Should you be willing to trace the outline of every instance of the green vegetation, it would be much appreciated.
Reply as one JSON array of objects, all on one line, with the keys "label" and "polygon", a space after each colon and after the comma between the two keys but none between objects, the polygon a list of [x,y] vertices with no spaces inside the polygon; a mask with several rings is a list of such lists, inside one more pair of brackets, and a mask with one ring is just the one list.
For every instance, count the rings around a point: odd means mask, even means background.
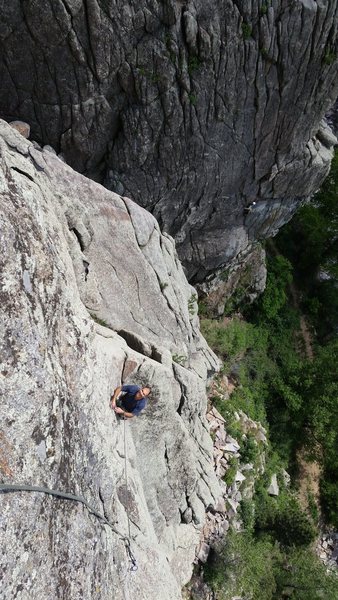
[{"label": "green vegetation", "polygon": [[338,201],[338,152],[336,152],[329,175],[313,203],[304,206],[287,226],[283,228],[278,237],[278,245],[280,252],[294,264],[297,286],[302,290],[303,301],[300,308],[305,312],[316,330],[318,341],[321,344],[336,335],[338,323],[338,296],[337,292],[338,270]]},{"label": "green vegetation", "polygon": [[98,324],[105,327],[110,328],[110,327],[107,323],[107,322],[97,316],[93,313],[90,313],[91,318]]},{"label": "green vegetation", "polygon": [[240,307],[244,300],[248,288],[244,285],[244,281],[241,282],[236,288],[231,297],[227,299],[224,308],[224,315],[230,315],[234,312]]},{"label": "green vegetation", "polygon": [[174,50],[176,45],[175,42],[174,38],[168,33],[166,33],[165,36],[165,43],[167,51],[168,52],[170,61],[175,65],[176,63],[177,57]]},{"label": "green vegetation", "polygon": [[238,461],[236,458],[232,457],[229,461],[227,471],[225,475],[224,476],[224,480],[227,485],[227,486],[231,486],[234,482],[238,467]]},{"label": "green vegetation", "polygon": [[191,75],[200,67],[202,63],[198,56],[194,55],[190,55],[188,59],[188,71],[189,75]]},{"label": "green vegetation", "polygon": [[[274,245],[268,245],[268,277],[265,293],[251,306],[242,307],[242,314],[217,320],[202,319],[202,330],[209,343],[223,359],[225,372],[238,382],[228,401],[218,397],[212,400],[226,419],[228,432],[241,441],[241,460],[255,463],[260,450],[250,435],[244,440],[233,415],[239,408],[266,425],[270,441],[266,453],[265,474],[256,482],[253,500],[242,500],[240,512],[244,528],[242,533],[231,532],[226,538],[222,550],[212,555],[206,574],[219,600],[227,600],[236,595],[252,599],[276,600],[285,597],[300,600],[338,599],[338,580],[336,574],[328,574],[309,546],[315,537],[318,515],[315,499],[309,495],[307,512],[300,505],[294,489],[285,487],[281,473],[283,467],[296,476],[297,462],[295,458],[299,449],[307,449],[307,455],[322,463],[321,497],[322,507],[328,523],[338,528],[338,368],[338,256],[338,157],[336,153],[331,172],[314,204],[304,206],[290,224],[279,234]],[[300,332],[300,317],[304,313],[311,326],[313,358],[307,356]],[[277,497],[269,496],[267,489],[273,473],[277,474],[280,492]]]},{"label": "green vegetation", "polygon": [[268,541],[254,541],[251,535],[247,533],[240,534],[230,531],[226,538],[224,546],[220,554],[212,555],[205,576],[215,591],[218,600],[228,600],[239,593],[243,597],[247,597],[259,600],[270,600],[275,589],[275,584],[272,569],[267,567],[271,562],[271,555],[274,550],[272,543]]},{"label": "green vegetation", "polygon": [[302,509],[298,501],[294,495],[285,489],[278,497],[272,497],[267,494],[266,487],[258,486],[258,490],[255,497],[255,528],[257,532],[266,532],[283,546],[307,546],[315,539],[315,530],[312,521]]},{"label": "green vegetation", "polygon": [[[295,356],[298,364],[298,357],[290,344],[293,334],[288,328],[288,324],[282,317],[269,323],[266,312],[270,313],[273,309],[271,305],[271,298],[275,292],[268,289],[266,299],[262,305],[262,317],[259,323],[250,323],[235,315],[230,322],[226,319],[222,321],[207,319],[201,319],[201,329],[209,344],[224,359],[224,369],[226,373],[231,373],[239,384],[231,397],[231,404],[235,408],[244,410],[252,418],[266,423],[266,409],[272,388],[283,388],[286,394],[288,390],[287,385],[288,373],[284,372],[284,367],[288,365],[288,372],[296,368],[293,360]],[[278,364],[275,357],[282,353],[282,362]],[[280,298],[277,303],[281,303]]]},{"label": "green vegetation", "polygon": [[141,76],[146,78],[153,83],[158,83],[161,79],[161,78],[160,74],[154,72],[146,69],[145,67],[138,67],[138,71]]},{"label": "green vegetation", "polygon": [[188,93],[188,97],[190,102],[194,107],[196,105],[197,101],[197,96],[195,94],[191,93],[189,95]]},{"label": "green vegetation", "polygon": [[[233,375],[239,384],[229,402],[216,405],[222,413],[228,404],[234,409],[242,409],[251,417],[268,424],[273,445],[290,469],[298,447],[306,443],[314,454],[319,447],[322,451],[315,458],[323,458],[325,471],[322,486],[322,496],[331,522],[338,525],[338,509],[334,509],[334,495],[338,496],[337,478],[338,462],[338,408],[336,400],[338,395],[338,341],[336,335],[338,324],[338,301],[336,272],[337,267],[333,260],[338,237],[338,205],[330,195],[317,197],[317,206],[305,206],[289,228],[292,235],[285,239],[285,232],[276,242],[288,249],[288,257],[270,254],[268,261],[268,278],[265,292],[254,305],[245,309],[246,321],[238,315],[222,320],[202,319],[201,328],[208,342],[223,359],[225,372]],[[299,312],[290,296],[290,285],[293,273],[291,263],[295,264],[295,274],[297,285],[310,300],[300,303],[317,332],[313,342],[315,350],[315,360],[308,360],[299,344]],[[328,261],[324,268],[330,271],[332,279],[318,282],[317,275],[319,265],[324,264],[324,259]],[[326,186],[336,189],[334,181],[330,178]],[[293,246],[289,240],[297,237],[297,246]],[[324,234],[318,237],[318,229]]]},{"label": "green vegetation", "polygon": [[255,521],[255,504],[252,500],[246,499],[242,499],[240,503],[240,508],[239,513],[242,521],[243,527],[246,531],[252,533],[254,529]]},{"label": "green vegetation", "polygon": [[178,364],[180,365],[184,365],[185,361],[186,363],[187,358],[185,355],[181,355],[177,354],[173,353],[175,354],[172,354],[172,360]]},{"label": "green vegetation", "polygon": [[267,1],[263,1],[261,5],[260,11],[259,11],[261,16],[266,15],[268,11],[269,7],[273,6],[272,5],[272,0],[265,0]]},{"label": "green vegetation", "polygon": [[307,499],[309,511],[311,517],[314,524],[316,525],[318,524],[319,516],[318,508],[316,503],[315,498],[312,492],[308,491],[307,495]]},{"label": "green vegetation", "polygon": [[316,557],[303,548],[292,548],[286,553],[280,544],[267,536],[257,538],[248,530],[241,533],[230,531],[226,538],[221,552],[212,555],[205,571],[205,577],[215,592],[217,600],[230,600],[234,595],[255,600],[279,600],[285,597],[295,600],[319,600],[325,598],[332,600],[338,600],[337,576],[327,574],[325,568]]},{"label": "green vegetation", "polygon": [[225,269],[225,270],[221,272],[220,277],[221,280],[223,281],[227,281],[229,277],[229,269]]},{"label": "green vegetation", "polygon": [[287,259],[280,255],[278,255],[269,261],[269,275],[267,281],[266,288],[258,307],[259,318],[260,317],[270,320],[274,319],[285,305],[287,301],[287,285],[291,283],[292,279],[292,265]]},{"label": "green vegetation", "polygon": [[195,294],[192,294],[188,301],[188,309],[190,314],[192,315],[196,314],[197,310],[197,294],[193,293]]},{"label": "green vegetation", "polygon": [[211,553],[205,572],[205,576],[215,593],[218,600],[229,600],[235,595],[253,599],[278,600],[284,597],[318,600],[323,597],[338,600],[338,579],[336,574],[327,574],[325,567],[307,546],[314,540],[315,529],[311,520],[301,508],[293,492],[286,490],[282,485],[279,497],[271,497],[267,492],[267,487],[272,471],[276,471],[277,463],[280,459],[274,453],[268,459],[267,472],[256,482],[256,492],[253,500],[242,499],[239,512],[243,525],[243,531],[239,533],[231,530],[223,542],[222,548],[216,552]]},{"label": "green vegetation", "polygon": [[225,369],[235,361],[244,356],[248,349],[253,347],[255,343],[255,328],[240,318],[235,316],[232,321],[220,321],[213,319],[203,319],[201,325],[202,332],[210,345],[226,362]]},{"label": "green vegetation", "polygon": [[329,47],[328,47],[325,52],[324,56],[323,61],[326,65],[332,65],[335,61],[337,57],[337,55],[333,48]]},{"label": "green vegetation", "polygon": [[257,458],[259,453],[259,449],[258,444],[255,438],[252,434],[248,434],[245,439],[241,443],[241,461],[243,464],[250,463],[255,464]]},{"label": "green vegetation", "polygon": [[245,22],[243,22],[241,26],[242,32],[243,37],[245,40],[250,38],[252,34],[252,26],[249,24]]},{"label": "green vegetation", "polygon": [[166,287],[168,287],[169,284],[166,282],[159,281],[160,288],[162,292],[163,292]]},{"label": "green vegetation", "polygon": [[336,151],[332,164],[330,173],[314,202],[303,207],[288,226],[284,228],[278,237],[278,245],[281,251],[295,266],[295,275],[297,286],[301,291],[301,309],[305,314],[313,329],[313,343],[315,351],[315,359],[305,364],[301,376],[302,389],[301,393],[302,403],[298,415],[308,434],[307,441],[309,448],[323,464],[323,473],[321,484],[322,507],[329,522],[338,528],[338,507],[337,503],[338,491],[338,409],[337,401],[338,393],[338,341],[337,337],[338,325],[338,201],[338,152]]}]

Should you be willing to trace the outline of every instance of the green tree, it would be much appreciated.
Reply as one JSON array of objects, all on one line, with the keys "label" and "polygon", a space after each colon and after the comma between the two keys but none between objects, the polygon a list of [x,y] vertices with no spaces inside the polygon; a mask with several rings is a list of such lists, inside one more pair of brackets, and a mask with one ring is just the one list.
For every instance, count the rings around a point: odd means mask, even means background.
[{"label": "green tree", "polygon": [[283,256],[277,255],[269,259],[268,268],[268,274],[266,288],[260,301],[261,310],[264,316],[269,319],[274,319],[287,301],[286,285],[291,283],[292,279],[292,266],[289,260]]},{"label": "green tree", "polygon": [[217,552],[213,551],[205,570],[205,577],[213,589],[217,600],[230,600],[234,595],[251,600],[279,600],[284,597],[292,600],[338,600],[338,579],[336,573],[327,573],[325,567],[310,549],[294,548],[283,549],[278,543],[274,543],[267,537],[256,538],[249,532],[236,533],[232,530],[225,540],[222,548]]},{"label": "green tree", "polygon": [[338,323],[338,296],[337,291],[338,271],[338,152],[337,150],[331,165],[331,170],[320,191],[312,202],[301,208],[289,224],[281,230],[276,240],[279,249],[294,265],[298,281],[297,284],[303,289],[303,294],[306,299],[303,305],[312,319],[320,339],[324,340],[328,337],[336,334]]},{"label": "green tree", "polygon": [[256,540],[248,533],[238,533],[230,531],[225,540],[223,547],[219,553],[213,553],[206,572],[206,578],[212,586],[218,600],[229,600],[235,595],[256,600],[271,600],[276,589],[276,585],[273,570],[273,555],[280,552],[269,540]]},{"label": "green tree", "polygon": [[292,548],[287,555],[282,553],[276,557],[274,571],[276,586],[276,592],[274,598],[279,599],[285,597],[291,598],[293,600],[338,600],[338,579],[336,574],[332,573],[327,573],[325,567],[313,553],[307,550]]}]

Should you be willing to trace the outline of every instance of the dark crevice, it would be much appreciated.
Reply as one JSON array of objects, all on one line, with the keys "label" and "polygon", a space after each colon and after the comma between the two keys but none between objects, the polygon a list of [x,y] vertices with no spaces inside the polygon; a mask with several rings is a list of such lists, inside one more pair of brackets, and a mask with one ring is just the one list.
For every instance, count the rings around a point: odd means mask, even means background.
[{"label": "dark crevice", "polygon": [[176,412],[181,416],[182,411],[186,398],[183,394],[181,396],[179,405]]},{"label": "dark crevice", "polygon": [[34,178],[29,174],[17,167],[11,167],[11,170],[13,170],[24,176],[30,180],[30,181],[34,182]]},{"label": "dark crevice", "polygon": [[156,347],[152,345],[148,345],[144,340],[132,332],[123,329],[116,332],[120,335],[126,342],[129,348],[161,364],[162,364],[162,355],[160,351]]},{"label": "dark crevice", "polygon": [[151,354],[147,349],[145,344],[141,338],[132,332],[122,329],[117,331],[118,335],[122,337],[126,342],[129,348],[141,354],[150,358]]},{"label": "dark crevice", "polygon": [[86,283],[88,278],[89,272],[89,267],[90,263],[88,261],[84,260],[82,261],[83,263],[85,274],[85,281]]},{"label": "dark crevice", "polygon": [[168,472],[170,471],[169,460],[168,452],[167,448],[167,444],[166,446],[165,444],[164,457],[166,464]]},{"label": "dark crevice", "polygon": [[72,231],[74,233],[77,239],[81,249],[81,251],[84,251],[85,247],[85,245],[83,241],[83,239],[81,235],[78,230],[74,227],[73,227],[69,230]]},{"label": "dark crevice", "polygon": [[98,491],[99,493],[99,497],[102,504],[103,513],[105,518],[108,520],[109,520],[109,518],[106,512],[105,507],[104,499],[102,493],[100,486]]}]

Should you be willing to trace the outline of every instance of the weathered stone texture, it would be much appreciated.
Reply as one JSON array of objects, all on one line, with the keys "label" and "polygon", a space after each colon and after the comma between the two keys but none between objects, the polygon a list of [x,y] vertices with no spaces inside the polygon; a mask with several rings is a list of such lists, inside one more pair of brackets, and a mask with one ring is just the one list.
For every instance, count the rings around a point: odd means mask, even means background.
[{"label": "weathered stone texture", "polygon": [[[129,565],[124,543],[82,505],[31,492],[0,493],[0,565],[2,597],[6,600],[37,598],[99,599],[106,600],[126,598],[126,586],[131,598],[171,600],[180,598],[181,585],[189,579],[196,546],[205,516],[205,506],[217,500],[220,490],[211,465],[212,445],[205,422],[206,401],[205,384],[207,373],[217,369],[218,361],[199,334],[194,291],[186,280],[171,237],[160,234],[158,223],[145,210],[76,173],[49,150],[41,151],[1,120],[0,125],[0,186],[1,196],[0,237],[1,363],[0,382],[1,394],[0,463],[1,482],[39,485],[83,496],[124,535],[128,533],[127,513],[131,519],[132,548],[139,566],[137,573],[127,573]],[[142,416],[126,423],[128,486],[125,479],[124,427],[109,407],[110,394],[121,381],[149,382],[153,388],[152,398]]]},{"label": "weathered stone texture", "polygon": [[[189,278],[193,283],[200,282],[211,272],[233,263],[239,253],[247,252],[253,240],[272,235],[289,219],[300,203],[317,189],[328,170],[331,152],[321,133],[321,119],[337,97],[337,42],[338,0],[253,1],[243,0],[164,0],[131,0],[127,3],[108,0],[16,2],[3,5],[0,26],[2,49],[0,59],[0,112],[6,119],[21,118],[31,125],[33,138],[60,151],[73,167],[94,177],[102,177],[107,187],[134,200],[154,213],[162,227],[175,238]],[[249,215],[244,209],[255,200],[257,204]]]}]

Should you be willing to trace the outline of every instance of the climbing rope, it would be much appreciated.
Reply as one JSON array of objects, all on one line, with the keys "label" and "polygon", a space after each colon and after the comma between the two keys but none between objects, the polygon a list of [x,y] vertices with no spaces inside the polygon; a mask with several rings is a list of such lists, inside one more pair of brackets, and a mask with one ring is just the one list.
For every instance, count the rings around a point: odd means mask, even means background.
[{"label": "climbing rope", "polygon": [[82,503],[88,510],[91,513],[95,516],[111,529],[124,543],[131,564],[130,571],[137,571],[137,565],[135,556],[134,556],[130,547],[130,534],[129,515],[128,518],[128,537],[120,533],[111,522],[102,515],[82,497],[80,496],[44,487],[21,484],[0,484],[0,492],[8,492],[23,491],[43,493],[64,499]]},{"label": "climbing rope", "polygon": [[[0,484],[0,492],[8,492],[23,491],[43,493],[64,499],[82,503],[87,509],[91,513],[95,516],[111,529],[124,543],[127,554],[131,565],[129,571],[137,571],[138,568],[135,556],[132,552],[130,545],[131,531],[129,513],[127,509],[128,480],[127,463],[127,454],[125,417],[123,414],[124,428],[124,443],[125,473],[126,506],[128,529],[128,537],[119,532],[109,520],[101,514],[81,496],[68,493],[52,489],[45,487],[21,484]],[[127,574],[124,579],[124,588],[125,596],[129,598],[127,587]]]},{"label": "climbing rope", "polygon": [[[127,463],[127,457],[126,436],[126,420],[125,415],[123,415],[124,419],[124,447],[125,467],[125,479],[126,499],[126,505],[128,500],[127,496],[128,492],[128,484]],[[129,514],[128,510],[126,510],[127,514],[128,530],[128,534],[129,540],[131,536],[130,527],[130,521]]]}]

